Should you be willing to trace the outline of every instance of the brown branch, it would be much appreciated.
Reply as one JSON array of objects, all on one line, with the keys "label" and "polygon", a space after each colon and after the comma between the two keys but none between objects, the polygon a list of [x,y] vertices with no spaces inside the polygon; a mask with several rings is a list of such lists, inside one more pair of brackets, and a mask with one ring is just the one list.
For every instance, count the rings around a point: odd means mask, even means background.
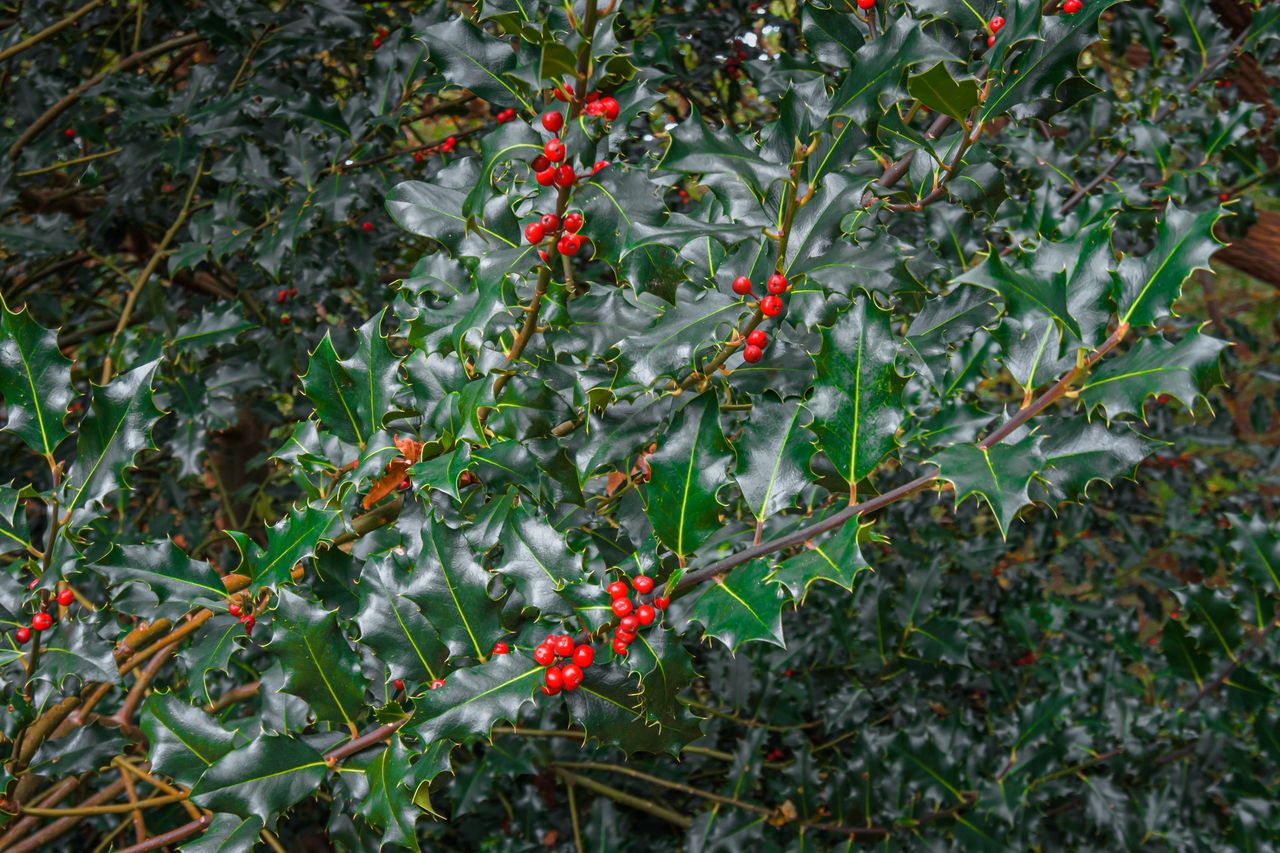
[{"label": "brown branch", "polygon": [[75,24],[82,17],[103,4],[107,0],[92,0],[61,19],[17,43],[0,51],[0,62],[3,62],[33,47],[40,42]]},{"label": "brown branch", "polygon": [[12,160],[16,160],[22,149],[46,127],[71,106],[86,92],[115,72],[126,70],[142,63],[158,55],[202,41],[204,36],[193,33],[168,40],[152,47],[135,53],[116,61],[75,88],[43,113],[21,134],[8,151],[8,157]]},{"label": "brown branch", "polygon": [[203,709],[208,713],[215,714],[229,706],[256,696],[260,688],[260,681],[255,681],[239,686],[228,691],[214,701],[206,705]]},{"label": "brown branch", "polygon": [[553,771],[568,784],[575,785],[641,811],[687,830],[693,824],[691,819],[651,800],[632,795],[584,776],[581,776],[561,767],[554,767]]},{"label": "brown branch", "polygon": [[1260,646],[1270,629],[1280,624],[1280,618],[1266,624],[1256,631],[1252,640],[1214,679],[1201,687],[1199,691],[1182,705],[1180,711],[1186,711],[1192,709],[1204,698],[1218,689],[1225,683],[1240,665],[1243,660]]},{"label": "brown branch", "polygon": [[[23,841],[12,847],[5,847],[5,853],[35,853],[46,850],[48,845],[71,829],[83,819],[84,815],[77,814],[63,817],[49,824]],[[112,800],[119,796],[124,790],[123,782],[117,780],[89,797],[83,802],[82,806],[92,806]]]},{"label": "brown branch", "polygon": [[204,816],[160,835],[153,837],[142,843],[133,845],[115,852],[117,853],[148,853],[187,838],[201,831],[207,827],[210,821],[209,816]]}]

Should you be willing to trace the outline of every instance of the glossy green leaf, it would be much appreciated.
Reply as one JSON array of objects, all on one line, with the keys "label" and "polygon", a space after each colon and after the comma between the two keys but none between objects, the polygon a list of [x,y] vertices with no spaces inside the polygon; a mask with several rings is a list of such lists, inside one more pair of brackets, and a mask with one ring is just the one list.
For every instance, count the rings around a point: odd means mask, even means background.
[{"label": "glossy green leaf", "polygon": [[356,616],[361,644],[369,648],[389,667],[392,678],[402,679],[409,683],[429,683],[442,675],[449,652],[410,595],[417,577],[409,569],[399,567],[394,560],[384,558],[368,561],[361,575],[359,587],[360,609]]},{"label": "glossy green leaf", "polygon": [[1142,416],[1145,401],[1152,396],[1167,395],[1180,401],[1190,408],[1213,387],[1223,383],[1218,360],[1227,342],[1192,331],[1175,344],[1157,336],[1144,338],[1128,351],[1102,360],[1080,386],[1079,397],[1087,410],[1104,409],[1109,419],[1125,414]]},{"label": "glossy green leaf", "polygon": [[5,430],[16,434],[33,450],[49,458],[68,433],[64,421],[73,393],[71,381],[71,363],[58,349],[56,333],[37,324],[28,310],[14,313],[0,300],[0,393],[7,407]]},{"label": "glossy green leaf", "polygon": [[240,550],[243,560],[240,571],[251,576],[255,587],[288,583],[291,579],[291,572],[296,563],[313,557],[319,544],[334,534],[334,525],[338,515],[336,511],[307,504],[301,509],[295,506],[274,525],[267,529],[267,546],[264,550],[242,533],[228,532]]},{"label": "glossy green leaf", "polygon": [[1097,422],[1089,423],[1074,420],[1065,423],[1046,439],[1040,449],[1048,466],[1041,476],[1069,500],[1080,500],[1086,497],[1089,485],[1097,480],[1111,485],[1118,477],[1133,477],[1137,466],[1161,445],[1125,426],[1116,425],[1108,428]]},{"label": "glossy green leaf", "polygon": [[698,299],[678,302],[675,306],[667,308],[653,326],[641,334],[631,336],[618,343],[619,363],[637,383],[648,385],[663,377],[682,378],[698,368],[698,355],[704,351],[747,311],[745,304],[718,292],[709,292]]},{"label": "glossy green leaf", "polygon": [[939,62],[927,71],[910,77],[907,86],[909,94],[934,111],[959,120],[966,120],[969,113],[978,103],[978,85],[976,80],[968,79],[957,81],[951,75],[945,63]]},{"label": "glossy green leaf", "polygon": [[1028,437],[1014,443],[1005,442],[984,450],[973,444],[959,444],[942,449],[930,460],[940,468],[939,477],[954,484],[957,505],[972,496],[986,502],[993,512],[1002,535],[1007,536],[1009,526],[1021,508],[1032,502],[1028,490],[1032,480],[1045,464],[1038,438]]},{"label": "glossy green leaf", "polygon": [[191,790],[191,799],[199,805],[217,812],[227,812],[245,818],[277,815],[298,801],[315,793],[326,774],[327,767],[320,753],[302,741],[291,737],[264,735],[244,746],[231,751],[208,768]]},{"label": "glossy green leaf", "polygon": [[391,844],[415,850],[420,850],[414,825],[421,812],[413,802],[413,791],[404,784],[410,775],[409,754],[399,736],[393,736],[389,745],[375,756],[364,771],[368,782],[368,794],[361,800],[358,814],[383,831],[381,845]]},{"label": "glossy green leaf", "polygon": [[424,563],[415,568],[417,580],[409,597],[418,605],[449,650],[451,655],[464,655],[484,660],[501,634],[498,603],[489,596],[487,589],[492,577],[482,566],[462,534],[439,524],[433,524],[423,531]]},{"label": "glossy green leaf", "polygon": [[153,769],[188,787],[195,783],[209,767],[233,750],[235,732],[225,728],[207,713],[187,703],[170,693],[157,693],[148,697],[140,709],[139,725],[149,744],[149,758]]},{"label": "glossy green leaf", "polygon": [[663,544],[682,557],[693,552],[721,527],[721,504],[717,495],[727,481],[727,467],[733,460],[733,452],[723,435],[719,420],[719,408],[714,392],[707,392],[689,403],[677,413],[670,426],[657,440],[658,449],[649,459],[651,475],[646,491],[647,501],[645,510],[656,534]]},{"label": "glossy green leaf", "polygon": [[285,677],[284,690],[305,700],[321,719],[353,725],[363,711],[368,683],[361,672],[358,657],[342,633],[334,613],[287,590],[281,590],[273,616],[273,637],[268,647],[284,663]]},{"label": "glossy green leaf", "polygon": [[737,445],[737,464],[734,477],[753,515],[761,521],[791,506],[797,496],[810,482],[808,463],[812,453],[812,438],[805,428],[808,413],[799,400],[781,401],[766,395],[753,404],[750,432]]},{"label": "glossy green leaf", "polygon": [[531,701],[535,691],[542,682],[545,669],[523,654],[512,653],[496,657],[482,665],[468,667],[451,674],[443,687],[428,691],[415,699],[414,715],[408,727],[426,743],[446,739],[460,743],[468,743],[487,738],[492,727],[501,721],[515,721],[525,703]]},{"label": "glossy green leaf", "polygon": [[123,545],[114,549],[102,560],[94,564],[93,568],[103,573],[111,583],[135,582],[144,584],[154,592],[161,603],[177,599],[184,602],[199,600],[219,602],[226,598],[226,588],[220,575],[209,563],[193,560],[171,540],[145,545]]},{"label": "glossy green leaf", "polygon": [[570,616],[573,608],[560,594],[566,585],[580,581],[583,577],[578,558],[570,552],[562,534],[531,510],[512,489],[504,495],[492,501],[486,512],[472,529],[485,528],[484,545],[495,540],[500,549],[495,565],[497,573],[510,581],[523,605],[534,609],[549,618]]},{"label": "glossy green leaf", "polygon": [[1117,298],[1121,322],[1136,326],[1155,325],[1156,321],[1168,315],[1181,292],[1183,284],[1196,270],[1209,270],[1209,257],[1223,245],[1213,236],[1213,228],[1222,215],[1219,208],[1211,207],[1197,213],[1171,204],[1156,228],[1156,246],[1140,258],[1130,257],[1121,262],[1117,275]]},{"label": "glossy green leaf", "polygon": [[781,590],[775,585],[766,582],[772,570],[764,560],[754,560],[737,568],[709,583],[690,608],[689,618],[702,624],[705,635],[719,640],[735,653],[743,643],[761,641],[784,647],[781,619],[781,610],[784,599]]},{"label": "glossy green leaf", "polygon": [[861,552],[860,543],[872,540],[871,524],[860,525],[849,521],[828,538],[814,542],[805,550],[782,561],[774,570],[769,580],[785,586],[793,600],[800,602],[806,597],[809,587],[817,581],[827,581],[851,592],[857,575],[872,568]]}]

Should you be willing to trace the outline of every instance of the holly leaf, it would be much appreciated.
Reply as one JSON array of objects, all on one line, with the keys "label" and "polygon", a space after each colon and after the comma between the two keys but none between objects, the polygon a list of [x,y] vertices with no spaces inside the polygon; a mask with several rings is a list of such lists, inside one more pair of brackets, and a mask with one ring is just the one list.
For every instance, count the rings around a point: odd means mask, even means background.
[{"label": "holly leaf", "polygon": [[1087,423],[1076,418],[1052,427],[1053,433],[1040,447],[1048,467],[1041,475],[1049,484],[1068,500],[1081,500],[1086,496],[1088,487],[1092,482],[1101,481],[1110,485],[1118,477],[1132,477],[1137,466],[1162,444],[1123,426],[1109,429],[1097,422]]},{"label": "holly leaf", "polygon": [[726,481],[726,466],[733,461],[733,450],[723,436],[719,421],[719,406],[714,392],[707,392],[692,401],[676,414],[670,426],[657,440],[658,450],[648,459],[651,475],[646,491],[647,500],[645,511],[659,539],[678,556],[682,558],[695,550],[722,526],[719,492]]},{"label": "holly leaf", "polygon": [[210,563],[193,560],[171,540],[143,545],[116,546],[107,556],[92,565],[93,569],[104,574],[110,583],[140,582],[152,590],[161,604],[177,599],[190,605],[201,603],[216,604],[223,601],[227,594],[222,578]]},{"label": "holly leaf", "polygon": [[283,690],[306,701],[319,718],[352,726],[364,707],[364,698],[368,683],[361,672],[359,658],[341,631],[335,612],[324,610],[319,604],[303,598],[286,589],[281,591],[273,615],[273,636],[268,648],[283,664],[285,676]]},{"label": "holly leaf", "polygon": [[390,350],[386,337],[381,334],[382,321],[386,312],[385,308],[355,331],[357,346],[355,352],[348,358],[342,360],[339,365],[351,379],[354,387],[355,416],[359,421],[362,434],[366,437],[362,444],[382,429],[383,419],[393,408],[393,401],[404,384],[400,376],[399,361]]},{"label": "holly leaf", "polygon": [[437,523],[428,525],[423,531],[423,560],[417,568],[415,585],[408,594],[427,617],[452,655],[467,655],[485,661],[493,643],[501,634],[498,603],[489,597],[487,589],[492,577],[477,560],[470,546],[461,533]]},{"label": "holly leaf", "polygon": [[880,37],[870,40],[855,52],[853,65],[834,94],[832,114],[846,116],[872,134],[874,129],[868,127],[868,121],[878,119],[889,101],[905,95],[901,88],[902,77],[911,66],[932,61],[956,59],[930,36],[909,14],[894,18],[893,24]]},{"label": "holly leaf", "polygon": [[785,587],[794,601],[803,602],[811,585],[819,581],[830,582],[852,593],[856,576],[872,568],[860,551],[860,543],[871,540],[871,524],[845,523],[829,539],[808,545],[806,550],[786,559],[774,570],[769,580]]},{"label": "holly leaf", "polygon": [[787,164],[769,161],[729,130],[711,131],[696,109],[691,106],[690,115],[672,130],[670,143],[659,165],[660,169],[676,172],[703,175],[734,174],[757,195],[762,195],[774,181],[783,180],[787,175]]},{"label": "holly leaf", "polygon": [[1029,493],[1030,480],[1045,466],[1037,436],[1029,436],[1015,444],[1002,443],[985,450],[970,442],[941,449],[930,462],[940,469],[939,478],[953,483],[957,506],[971,495],[985,501],[993,511],[1002,536],[1007,537],[1008,527],[1020,509],[1032,502]]},{"label": "holly leaf", "polygon": [[724,576],[713,579],[689,610],[689,619],[703,624],[705,635],[720,640],[733,652],[746,642],[761,641],[785,648],[781,620],[782,594],[776,585],[765,583],[772,569],[765,561],[758,559],[736,568]]},{"label": "holly leaf", "polygon": [[393,736],[389,745],[375,756],[364,770],[369,789],[359,802],[358,813],[374,826],[382,830],[381,846],[392,844],[419,850],[415,827],[416,821],[421,812],[413,802],[413,792],[403,784],[410,775],[410,769],[408,752],[399,736]]},{"label": "holly leaf", "polygon": [[947,115],[959,121],[966,120],[970,112],[978,103],[978,88],[977,81],[973,79],[957,81],[950,74],[945,63],[939,62],[927,71],[909,78],[907,88],[910,95],[935,112]]},{"label": "holly leaf", "polygon": [[169,343],[185,352],[202,352],[207,348],[231,342],[242,332],[255,327],[255,324],[245,319],[240,303],[234,302],[225,306],[210,306],[203,308],[197,317],[179,326]]},{"label": "holly leaf", "polygon": [[42,646],[35,677],[48,680],[61,691],[68,677],[74,676],[83,684],[93,681],[116,684],[121,678],[109,643],[99,637],[89,626],[82,622],[67,620],[57,626],[57,630],[50,633]]},{"label": "holly leaf", "polygon": [[515,721],[525,703],[531,701],[534,692],[542,682],[545,669],[522,654],[513,653],[496,657],[486,663],[465,668],[450,675],[445,685],[416,697],[413,717],[408,727],[426,743],[446,739],[464,744],[483,738],[488,739],[492,727],[501,721]]},{"label": "holly leaf", "polygon": [[647,703],[641,701],[641,689],[636,677],[617,667],[593,666],[585,671],[583,683],[574,691],[565,693],[565,703],[573,720],[585,730],[589,739],[602,745],[616,747],[628,754],[640,752],[676,754],[685,744],[701,735],[695,725],[665,725],[647,712]]},{"label": "holly leaf", "polygon": [[770,396],[761,396],[753,405],[751,416],[752,429],[738,446],[737,463],[734,477],[751,512],[760,522],[793,505],[796,497],[810,482],[808,463],[813,451],[812,441],[806,428],[809,413],[798,400],[780,401]]},{"label": "holly leaf", "polygon": [[421,39],[429,48],[431,61],[441,76],[453,85],[470,90],[493,104],[521,109],[527,113],[536,111],[524,95],[515,73],[520,65],[520,56],[506,40],[494,38],[462,16],[425,28]]},{"label": "holly leaf", "polygon": [[442,675],[449,653],[432,626],[409,595],[418,577],[409,571],[399,568],[394,560],[385,557],[367,561],[361,575],[359,586],[360,609],[355,618],[361,632],[360,643],[369,648],[388,666],[392,678],[400,678],[412,683],[430,682]]},{"label": "holly leaf", "polygon": [[697,369],[697,354],[713,342],[723,337],[723,331],[737,324],[746,307],[743,302],[716,291],[710,291],[696,299],[678,299],[676,305],[666,309],[654,325],[640,334],[630,335],[616,344],[619,365],[631,380],[646,386],[664,376],[679,377]]},{"label": "holly leaf", "polygon": [[182,842],[181,853],[229,853],[233,851],[250,850],[259,844],[261,831],[264,825],[262,819],[256,815],[242,818],[234,815],[223,813],[214,815],[207,829],[198,836]]},{"label": "holly leaf", "polygon": [[1213,228],[1223,214],[1219,206],[1208,207],[1198,213],[1177,207],[1170,203],[1157,227],[1154,248],[1140,258],[1127,257],[1120,263],[1116,276],[1117,291],[1116,298],[1121,322],[1134,326],[1154,325],[1171,311],[1174,301],[1180,296],[1183,283],[1197,270],[1210,270],[1209,259],[1223,244],[1214,237]]},{"label": "holly leaf", "polygon": [[1083,337],[1077,321],[1070,315],[1065,273],[1057,273],[1048,278],[1019,270],[1004,262],[998,251],[990,251],[983,263],[952,281],[973,284],[999,293],[1005,304],[1006,312],[1024,322],[1030,317],[1040,316],[1050,318],[1069,331],[1077,341]]},{"label": "holly leaf", "polygon": [[1180,401],[1190,409],[1212,387],[1223,384],[1219,363],[1220,353],[1229,343],[1193,331],[1175,344],[1159,337],[1146,337],[1125,353],[1102,361],[1080,387],[1079,398],[1089,413],[1101,406],[1110,419],[1125,413],[1143,417],[1144,402],[1151,396],[1167,395]]},{"label": "holly leaf", "polygon": [[5,430],[16,434],[33,450],[49,459],[68,433],[63,421],[74,393],[71,381],[71,361],[62,355],[55,332],[36,323],[27,309],[14,314],[0,299],[0,393],[8,409]]},{"label": "holly leaf", "polygon": [[493,501],[469,532],[488,530],[481,537],[486,548],[495,540],[502,550],[497,561],[497,572],[512,583],[522,603],[549,618],[569,617],[573,611],[571,604],[560,595],[567,583],[581,581],[583,577],[578,561],[568,547],[562,534],[523,505],[516,490],[512,489]]},{"label": "holly leaf", "polygon": [[153,693],[142,705],[139,725],[149,744],[149,757],[152,769],[173,779],[184,786],[191,786],[215,762],[231,752],[234,746],[235,732],[226,729],[210,715],[169,693]]},{"label": "holly leaf", "polygon": [[903,420],[902,392],[906,382],[896,371],[896,357],[899,346],[890,329],[890,313],[879,308],[870,297],[861,293],[831,327],[822,329],[822,348],[814,360],[817,372],[813,394],[806,405],[814,415],[812,427],[818,438],[818,444],[839,474],[852,486],[870,474],[885,456],[897,447],[896,433]]},{"label": "holly leaf", "polygon": [[104,386],[93,386],[91,408],[78,430],[75,460],[65,482],[62,510],[69,514],[92,505],[116,489],[130,486],[124,474],[139,451],[151,447],[151,429],[163,414],[154,405],[152,399],[152,382],[159,363],[157,359],[123,374]]},{"label": "holly leaf", "polygon": [[208,768],[191,790],[191,800],[201,806],[217,812],[227,812],[246,818],[277,815],[292,805],[317,791],[327,772],[327,766],[320,753],[303,741],[284,736],[264,735],[244,746],[230,751]]},{"label": "holly leaf", "polygon": [[253,579],[252,589],[291,582],[291,571],[296,564],[313,556],[319,543],[324,540],[340,514],[335,510],[305,504],[300,511],[296,506],[290,508],[289,514],[267,529],[267,548],[264,550],[245,534],[235,531],[226,532],[239,547],[242,558],[240,571]]},{"label": "holly leaf", "polygon": [[1280,524],[1270,523],[1258,516],[1248,517],[1235,514],[1227,514],[1235,533],[1231,544],[1240,555],[1255,584],[1270,588],[1272,592],[1280,592]]},{"label": "holly leaf", "polygon": [[7,486],[0,486],[0,554],[6,554],[20,548],[34,554],[36,550],[32,543],[25,512],[19,512],[21,491]]}]

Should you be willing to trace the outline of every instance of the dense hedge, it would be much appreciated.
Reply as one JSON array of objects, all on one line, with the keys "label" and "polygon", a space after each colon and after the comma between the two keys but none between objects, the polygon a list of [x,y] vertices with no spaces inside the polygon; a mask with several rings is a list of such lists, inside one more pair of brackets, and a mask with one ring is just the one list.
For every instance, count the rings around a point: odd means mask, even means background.
[{"label": "dense hedge", "polygon": [[1231,82],[1280,65],[1280,7],[1196,2],[840,2],[375,4],[93,1],[0,10],[0,387],[5,407],[0,498],[0,849],[465,849],[686,849],[1272,849],[1278,831],[1277,599],[1275,289],[1210,271],[1220,242],[1243,235],[1277,190],[1274,89]]}]

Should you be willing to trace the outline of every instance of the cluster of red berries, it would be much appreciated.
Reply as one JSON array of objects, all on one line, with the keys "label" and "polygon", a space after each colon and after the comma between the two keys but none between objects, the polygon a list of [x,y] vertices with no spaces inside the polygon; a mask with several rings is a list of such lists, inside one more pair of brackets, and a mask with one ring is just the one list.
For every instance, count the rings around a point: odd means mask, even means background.
[{"label": "cluster of red berries", "polygon": [[725,63],[725,68],[726,72],[730,78],[735,79],[739,78],[741,74],[741,63],[748,58],[748,54],[741,40],[736,38],[733,43],[733,50],[729,55]]},{"label": "cluster of red berries", "polygon": [[614,97],[599,97],[597,93],[592,92],[586,96],[584,110],[587,115],[596,118],[603,118],[607,121],[612,121],[618,118],[620,111],[620,106]]},{"label": "cluster of red berries", "polygon": [[498,112],[495,117],[496,122],[500,124],[508,123],[514,120],[517,115],[516,110],[512,108],[507,108]]},{"label": "cluster of red berries", "polygon": [[[789,281],[781,272],[775,272],[767,278],[766,287],[768,294],[759,301],[759,309],[765,317],[775,317],[782,313],[785,307],[781,297],[789,289]],[[763,331],[755,328],[746,336],[743,357],[749,363],[759,362],[762,357],[764,348],[768,345],[768,335]],[[734,279],[731,286],[734,292],[742,297],[752,293],[752,284],[748,276],[742,275]]]},{"label": "cluster of red berries", "polygon": [[[33,630],[37,632],[42,632],[52,627],[53,623],[53,618],[47,611],[43,610],[33,615],[30,627],[24,626],[18,627],[14,633],[14,638],[18,644],[24,644],[31,639]],[[56,595],[56,600],[59,605],[65,607],[70,606],[76,599],[71,589],[63,589]]]},{"label": "cluster of red berries", "polygon": [[561,234],[556,244],[557,251],[562,255],[571,256],[579,251],[584,239],[578,232],[584,224],[582,213],[571,212],[565,215],[563,222],[555,213],[544,213],[538,221],[529,223],[524,229],[525,239],[531,244],[537,244],[548,238]]},{"label": "cluster of red berries", "polygon": [[385,27],[380,27],[376,29],[376,34],[372,40],[372,47],[375,49],[379,48],[384,41],[389,35],[389,30]]},{"label": "cluster of red berries", "polygon": [[297,287],[292,287],[285,289],[283,288],[278,291],[276,298],[277,304],[282,304],[289,299],[297,296],[298,292]]},{"label": "cluster of red berries", "polygon": [[1068,15],[1073,15],[1080,11],[1083,7],[1082,0],[1065,0],[1062,7],[1064,13]]},{"label": "cluster of red berries", "polygon": [[428,156],[438,153],[451,153],[456,147],[458,141],[456,137],[451,135],[444,140],[440,145],[428,147],[414,151],[412,156],[416,163],[421,163],[425,161]]},{"label": "cluster of red berries", "polygon": [[251,607],[247,612],[237,603],[233,601],[228,606],[228,613],[232,616],[237,617],[240,623],[244,625],[246,635],[250,635],[256,624],[256,618]]},{"label": "cluster of red berries", "polygon": [[[607,586],[607,591],[611,599],[611,610],[619,620],[612,646],[614,652],[621,656],[625,656],[629,645],[635,639],[639,629],[653,624],[657,617],[657,611],[665,609],[669,600],[664,597],[655,597],[651,605],[640,603],[638,598],[635,603],[630,599],[627,584],[622,581],[614,581]],[[653,591],[654,585],[653,578],[640,574],[631,580],[631,588],[640,595],[646,595]]]},{"label": "cluster of red berries", "polygon": [[[588,645],[575,643],[573,637],[566,635],[550,635],[535,649],[533,656],[535,661],[546,668],[542,690],[544,694],[550,696],[558,694],[561,690],[572,692],[582,683],[584,672],[594,661],[594,650]],[[570,662],[561,665],[556,665],[557,659],[566,659]]]},{"label": "cluster of red berries", "polygon": [[1005,19],[1001,16],[995,16],[990,19],[988,27],[990,34],[987,40],[988,47],[993,46],[996,40],[996,34],[1005,26]]}]

